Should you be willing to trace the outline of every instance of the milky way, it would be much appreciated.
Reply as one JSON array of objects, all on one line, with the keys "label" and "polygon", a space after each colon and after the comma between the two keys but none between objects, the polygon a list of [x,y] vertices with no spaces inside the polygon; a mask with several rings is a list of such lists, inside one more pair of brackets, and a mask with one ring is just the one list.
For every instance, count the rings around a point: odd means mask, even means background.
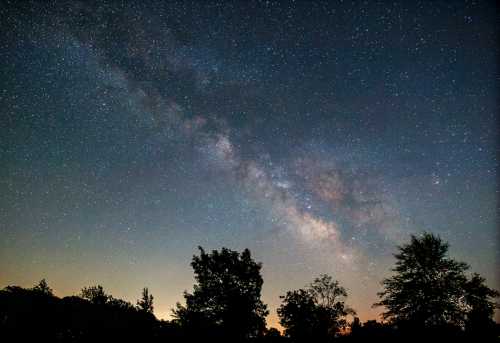
[{"label": "milky way", "polygon": [[59,295],[75,293],[82,287],[99,281],[114,295],[134,300],[144,285],[155,295],[157,315],[168,319],[170,310],[193,283],[189,262],[198,244],[208,249],[225,246],[234,249],[250,248],[256,259],[264,263],[264,299],[271,307],[270,323],[275,326],[279,295],[292,288],[301,287],[321,273],[330,273],[349,290],[349,302],[363,319],[375,318],[380,310],[371,308],[383,277],[389,274],[396,246],[422,230],[434,231],[450,242],[452,255],[468,262],[494,286],[497,244],[497,147],[496,116],[498,109],[495,80],[497,74],[498,42],[494,3],[367,2],[363,3],[298,2],[107,2],[7,3],[1,7],[1,34],[0,219],[0,284],[30,285],[46,277]]}]

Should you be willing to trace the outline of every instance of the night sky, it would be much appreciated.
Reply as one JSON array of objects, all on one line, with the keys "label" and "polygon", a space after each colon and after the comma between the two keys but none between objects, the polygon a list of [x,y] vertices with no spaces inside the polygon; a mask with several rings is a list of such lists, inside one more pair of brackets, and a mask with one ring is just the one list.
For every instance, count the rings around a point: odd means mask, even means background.
[{"label": "night sky", "polygon": [[275,325],[279,295],[305,285],[322,272],[330,274],[349,290],[348,302],[364,320],[377,318],[381,308],[372,308],[383,277],[389,276],[397,245],[408,241],[409,235],[429,230],[451,243],[451,256],[469,263],[472,269],[486,277],[490,286],[498,288],[497,183],[497,135],[498,19],[494,1],[438,2],[301,2],[297,1],[205,2],[75,2],[40,3],[1,1],[0,12],[0,287],[12,284],[28,287],[45,277],[58,296],[76,294],[84,286],[100,283],[114,296],[135,302],[144,286],[155,296],[155,314],[166,319],[184,290],[191,290],[194,281],[190,261],[199,244],[206,249],[250,249],[255,259],[263,263],[263,299],[271,308],[268,324]]}]

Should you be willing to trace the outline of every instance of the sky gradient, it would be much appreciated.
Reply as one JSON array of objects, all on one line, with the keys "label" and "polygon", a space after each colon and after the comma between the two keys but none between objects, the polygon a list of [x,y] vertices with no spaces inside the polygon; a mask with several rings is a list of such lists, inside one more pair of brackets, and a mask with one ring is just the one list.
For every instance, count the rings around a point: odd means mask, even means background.
[{"label": "sky gradient", "polygon": [[376,318],[382,309],[373,307],[382,278],[389,275],[397,245],[424,230],[436,233],[451,244],[451,256],[469,263],[472,270],[481,273],[492,287],[498,287],[498,98],[498,19],[494,2],[308,2],[253,1],[249,2],[53,2],[44,3],[4,1],[0,7],[0,71],[0,287],[12,284],[31,286],[44,277],[59,296],[77,293],[82,287],[99,283],[114,296],[135,302],[144,286],[155,296],[155,315],[166,319],[185,289],[191,290],[194,276],[189,264],[198,244],[207,249],[250,249],[255,259],[263,263],[263,299],[270,307],[269,323],[275,326],[280,294],[305,285],[322,272],[330,274],[349,290],[348,302],[363,320]]}]

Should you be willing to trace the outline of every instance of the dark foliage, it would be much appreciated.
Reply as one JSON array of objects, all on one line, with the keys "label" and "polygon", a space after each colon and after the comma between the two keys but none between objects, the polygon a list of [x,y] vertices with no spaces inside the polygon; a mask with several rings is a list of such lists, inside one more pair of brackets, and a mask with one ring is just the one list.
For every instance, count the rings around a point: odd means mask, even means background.
[{"label": "dark foliage", "polygon": [[184,292],[186,305],[178,304],[174,312],[175,320],[189,335],[193,339],[204,338],[221,341],[241,342],[262,336],[265,329],[265,317],[268,313],[267,309],[260,299],[263,280],[260,273],[261,264],[254,261],[251,257],[250,251],[246,249],[241,253],[224,248],[207,253],[199,246],[200,256],[194,256],[191,265],[194,270],[196,282],[193,293]]},{"label": "dark foliage", "polygon": [[45,279],[42,279],[37,285],[32,288],[35,291],[41,294],[49,295],[53,295],[53,291],[48,285]]},{"label": "dark foliage", "polygon": [[449,246],[438,237],[425,232],[421,237],[412,236],[410,243],[399,247],[399,252],[395,256],[397,260],[393,276],[383,281],[384,290],[378,294],[382,300],[374,306],[384,306],[388,310],[383,313],[384,318],[397,327],[400,332],[410,337],[462,337],[465,329],[469,328],[468,332],[475,331],[485,337],[492,337],[494,329],[492,322],[493,311],[496,306],[492,299],[499,294],[485,285],[484,280],[476,274],[468,281],[465,271],[469,268],[467,264],[453,260],[447,256]]},{"label": "dark foliage", "polygon": [[285,329],[286,336],[297,342],[304,342],[308,339],[315,336],[315,332],[317,327],[316,305],[312,296],[307,290],[299,289],[300,290],[288,291],[284,297],[282,297],[283,303],[278,310],[278,314],[280,318],[280,323]]},{"label": "dark foliage", "polygon": [[493,299],[500,296],[499,292],[490,288],[485,285],[485,279],[475,272],[471,279],[467,281],[464,287],[466,310],[466,314],[465,327],[467,332],[472,336],[478,337],[479,336],[498,337],[498,331],[495,333],[496,324],[493,320],[494,310],[497,306],[491,299]]},{"label": "dark foliage", "polygon": [[137,307],[141,310],[149,313],[153,313],[154,308],[153,303],[153,297],[149,292],[148,288],[144,288],[142,293],[142,297],[141,299],[137,301]]},{"label": "dark foliage", "polygon": [[200,247],[200,256],[194,256],[191,264],[194,270],[196,282],[192,293],[185,292],[186,305],[178,305],[174,311],[175,319],[171,321],[158,320],[153,313],[153,297],[145,287],[136,306],[107,294],[101,285],[85,287],[78,296],[57,297],[44,279],[31,289],[9,286],[0,291],[0,342],[169,342],[250,342],[261,343],[308,342],[317,343],[334,341],[343,342],[420,342],[424,340],[447,342],[500,342],[500,326],[492,320],[496,305],[493,301],[500,294],[486,285],[484,278],[474,273],[469,279],[465,274],[468,265],[447,258],[448,245],[432,234],[425,234],[420,238],[412,237],[411,242],[399,248],[394,277],[384,280],[384,291],[380,293],[381,300],[377,305],[386,307],[384,323],[372,320],[362,323],[356,318],[347,326],[346,316],[356,314],[345,303],[347,291],[328,275],[322,275],[305,288],[287,292],[278,311],[285,335],[274,328],[266,329],[264,319],[268,312],[260,297],[263,281],[260,273],[261,265],[253,260],[248,249],[240,253],[225,248],[208,254]]},{"label": "dark foliage", "polygon": [[375,320],[369,320],[362,324],[356,316],[351,324],[351,331],[349,337],[348,335],[350,341],[361,342],[365,342],[369,340],[376,342],[389,341],[397,341],[398,336],[393,326],[387,323],[382,323]]},{"label": "dark foliage", "polygon": [[20,287],[10,286],[0,291],[0,340],[4,342],[27,342],[31,341],[54,342],[128,341],[158,341],[162,323],[157,321],[152,314],[140,311],[128,302],[106,295],[101,286],[85,288],[82,292],[82,296],[72,296],[60,298],[53,295],[43,279],[40,284],[32,289],[24,289]]},{"label": "dark foliage", "polygon": [[285,335],[290,338],[293,342],[309,342],[312,340],[318,342],[328,342],[335,338],[339,331],[345,328],[347,322],[345,318],[348,314],[355,314],[354,310],[345,305],[344,299],[348,296],[346,290],[342,287],[328,275],[323,275],[315,279],[308,288],[290,291],[286,295],[282,297],[283,303],[278,310],[281,325],[285,328]]}]

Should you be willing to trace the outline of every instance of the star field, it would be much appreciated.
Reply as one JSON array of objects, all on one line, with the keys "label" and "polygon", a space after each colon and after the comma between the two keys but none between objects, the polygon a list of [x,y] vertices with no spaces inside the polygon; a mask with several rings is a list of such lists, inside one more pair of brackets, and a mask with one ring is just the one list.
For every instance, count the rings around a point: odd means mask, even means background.
[{"label": "star field", "polygon": [[98,280],[115,296],[135,300],[144,285],[155,295],[157,317],[169,318],[171,308],[193,284],[189,261],[198,244],[206,248],[250,249],[258,261],[263,261],[264,301],[270,305],[269,322],[275,325],[279,295],[290,289],[303,286],[320,273],[330,273],[349,290],[349,301],[363,320],[377,317],[379,309],[372,309],[381,279],[389,273],[396,246],[423,229],[437,233],[450,242],[452,255],[468,262],[494,286],[497,257],[497,114],[498,30],[494,2],[312,2],[287,1],[217,2],[27,2],[5,1],[1,7],[0,54],[2,59],[0,89],[0,284],[30,285],[45,277],[58,294],[70,294]]}]

